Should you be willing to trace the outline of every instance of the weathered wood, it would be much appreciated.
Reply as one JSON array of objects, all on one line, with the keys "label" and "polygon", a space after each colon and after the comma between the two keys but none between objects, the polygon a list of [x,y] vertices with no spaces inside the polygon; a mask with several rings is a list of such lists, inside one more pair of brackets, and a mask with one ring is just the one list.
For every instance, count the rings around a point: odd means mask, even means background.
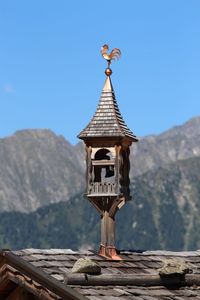
[{"label": "weathered wood", "polygon": [[137,142],[138,140],[132,132],[127,126],[122,117],[119,110],[112,85],[110,76],[107,76],[97,109],[93,117],[90,122],[84,130],[77,136],[82,140],[87,141],[91,139],[99,138],[103,137],[109,139],[110,137],[114,137],[120,139],[127,139],[131,142]]},{"label": "weathered wood", "polygon": [[49,275],[45,273],[41,270],[33,265],[32,265],[19,257],[10,252],[6,252],[8,251],[2,253],[2,254],[11,266],[17,269],[18,271],[34,280],[43,286],[57,295],[64,299],[75,300],[86,300],[86,298],[69,287],[67,287],[60,282],[56,280],[55,280]]},{"label": "weathered wood", "polygon": [[119,285],[123,286],[124,285],[149,286],[162,285],[162,281],[159,275],[146,275],[124,274],[118,274],[114,276],[113,274],[104,274],[96,276],[95,275],[77,274],[68,273],[65,278],[66,282],[70,285],[87,285],[98,286],[111,285]]},{"label": "weathered wood", "polygon": [[87,147],[86,145],[86,175],[87,189],[88,193],[89,191],[89,187],[92,181],[92,169],[91,156],[92,150],[91,146]]},{"label": "weathered wood", "polygon": [[101,197],[103,195],[107,196],[108,195],[115,195],[115,187],[116,187],[115,183],[109,183],[93,182],[95,183],[91,183],[89,187],[89,192],[90,196],[92,195]]},{"label": "weathered wood", "polygon": [[114,247],[115,239],[115,222],[114,218],[110,217],[110,216],[108,211],[104,211],[104,212],[101,219],[101,244],[106,247]]},{"label": "weathered wood", "polygon": [[115,145],[115,150],[116,156],[115,160],[116,172],[115,178],[116,190],[117,194],[119,194],[119,159],[121,147],[121,145]]},{"label": "weathered wood", "polygon": [[192,285],[200,286],[200,274],[186,274],[185,277],[185,281],[187,286],[194,286]]},{"label": "weathered wood", "polygon": [[99,166],[108,166],[116,164],[115,163],[115,162],[111,160],[107,160],[101,159],[103,160],[93,160],[92,163],[95,167],[96,165]]},{"label": "weathered wood", "polygon": [[179,274],[171,276],[161,277],[160,275],[130,274],[118,274],[114,276],[113,274],[103,274],[96,276],[94,275],[76,274],[69,273],[65,275],[65,282],[70,285],[81,285],[85,286],[89,285],[93,286],[116,285],[121,285],[121,286],[125,285],[142,286],[146,287],[153,286],[166,286],[175,285],[190,286],[195,285],[200,286],[200,274],[187,274],[184,276],[179,276]]},{"label": "weathered wood", "polygon": [[[119,111],[111,81],[110,76],[108,74],[96,112],[87,127],[77,136],[84,141],[86,146],[86,167],[87,193],[86,195],[89,200],[101,214],[101,243],[100,250],[108,246],[108,251],[104,250],[99,252],[100,256],[104,252],[112,254],[114,245],[114,220],[116,212],[130,199],[129,182],[130,184],[129,175],[130,166],[129,157],[130,150],[129,148],[133,142],[139,141],[129,129],[125,123]],[[113,201],[106,206],[103,203],[109,198]],[[99,202],[95,200],[99,197]],[[107,213],[109,217],[107,221]],[[107,258],[111,258],[109,254]],[[116,248],[114,252],[116,253]]]},{"label": "weathered wood", "polygon": [[28,298],[29,296],[27,291],[19,286],[14,290],[14,291],[10,293],[8,297],[7,296],[6,300],[28,300],[31,298]]},{"label": "weathered wood", "polygon": [[15,282],[17,286],[21,287],[22,289],[28,292],[28,296],[27,300],[55,300],[60,299],[60,297],[55,295],[53,292],[51,292],[44,287],[36,283],[36,282],[32,280],[31,279],[29,283],[23,276],[18,276],[11,274],[9,274],[9,277],[11,281]]},{"label": "weathered wood", "polygon": [[8,279],[9,278],[4,278],[0,283],[0,299],[5,299],[7,295],[9,295],[10,292],[16,288],[16,284]]}]

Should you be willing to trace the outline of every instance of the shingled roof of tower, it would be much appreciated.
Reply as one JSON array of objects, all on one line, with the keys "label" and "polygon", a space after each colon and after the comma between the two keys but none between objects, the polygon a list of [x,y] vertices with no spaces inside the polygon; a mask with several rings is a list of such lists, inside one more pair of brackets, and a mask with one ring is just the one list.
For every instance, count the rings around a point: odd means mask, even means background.
[{"label": "shingled roof of tower", "polygon": [[[115,261],[106,259],[98,255],[92,251],[75,251],[64,249],[51,249],[47,250],[35,249],[26,249],[19,251],[2,251],[0,255],[0,299],[7,299],[8,296],[14,295],[16,289],[20,287],[27,291],[32,295],[36,295],[32,299],[44,299],[93,300],[126,300],[130,299],[135,300],[185,300],[189,299],[200,300],[200,250],[187,252],[155,251],[145,251],[141,252],[131,251],[119,251],[122,261]],[[80,258],[89,258],[94,261],[98,262],[101,267],[101,275],[96,275],[76,274],[71,273],[73,265]],[[180,274],[179,270],[175,270],[166,274],[166,277],[161,277],[159,269],[169,260],[175,261],[175,264],[185,264],[192,273]]]},{"label": "shingled roof of tower", "polygon": [[93,137],[130,137],[133,141],[137,141],[136,137],[133,133],[127,126],[119,110],[111,80],[110,76],[107,76],[105,82],[97,109],[92,119],[85,129],[77,136],[82,139]]}]

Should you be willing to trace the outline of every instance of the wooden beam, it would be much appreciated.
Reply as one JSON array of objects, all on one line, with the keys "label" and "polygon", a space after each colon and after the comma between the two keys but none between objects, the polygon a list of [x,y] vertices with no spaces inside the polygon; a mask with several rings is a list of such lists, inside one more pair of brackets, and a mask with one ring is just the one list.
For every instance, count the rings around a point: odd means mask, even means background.
[{"label": "wooden beam", "polygon": [[7,295],[16,288],[16,284],[8,279],[8,278],[5,277],[2,281],[1,279],[0,286],[0,299],[5,299]]},{"label": "wooden beam", "polygon": [[145,287],[154,286],[168,286],[173,285],[190,286],[194,285],[200,286],[200,274],[188,274],[180,276],[180,274],[173,274],[165,276],[156,275],[134,274],[119,274],[115,275],[111,274],[91,275],[83,274],[75,274],[71,273],[66,275],[65,280],[67,284],[72,285],[80,285],[85,286],[89,285],[94,286],[117,285],[147,286]]},{"label": "wooden beam", "polygon": [[22,287],[18,286],[19,287],[16,287],[14,291],[10,293],[8,297],[5,298],[5,300],[26,300],[30,299],[28,297],[28,292],[24,289]]},{"label": "wooden beam", "polygon": [[200,274],[186,274],[185,277],[185,281],[188,286],[194,286],[192,285],[200,286]]},{"label": "wooden beam", "polygon": [[51,276],[40,269],[11,252],[7,251],[2,251],[1,255],[5,256],[6,262],[9,266],[10,265],[23,274],[34,280],[42,286],[64,299],[73,300],[87,300],[87,298],[74,290],[71,288],[66,286],[62,283],[52,277]]},{"label": "wooden beam", "polygon": [[10,280],[16,283],[16,285],[27,291],[28,294],[27,299],[28,300],[40,300],[38,299],[46,300],[51,300],[60,298],[54,294],[44,287],[40,285],[34,281],[29,278],[28,281],[27,281],[23,275],[18,275],[10,274],[8,275]]},{"label": "wooden beam", "polygon": [[146,286],[161,285],[162,281],[159,275],[146,275],[124,274],[118,274],[114,276],[113,274],[90,275],[84,274],[78,274],[69,273],[71,274],[66,274],[66,276],[65,281],[70,285],[90,285],[95,286],[116,285],[133,285]]}]

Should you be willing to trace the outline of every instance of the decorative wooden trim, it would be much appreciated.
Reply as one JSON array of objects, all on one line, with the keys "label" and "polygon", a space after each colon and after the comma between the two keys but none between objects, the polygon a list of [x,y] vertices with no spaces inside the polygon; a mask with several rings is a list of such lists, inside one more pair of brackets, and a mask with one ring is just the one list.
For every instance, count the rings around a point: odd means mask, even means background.
[{"label": "decorative wooden trim", "polygon": [[[17,270],[17,271],[30,278],[39,284],[43,287],[47,289],[63,299],[74,300],[86,300],[87,298],[75,291],[71,288],[66,286],[43,271],[37,268],[33,265],[24,260],[18,256],[17,256],[11,252],[7,251],[4,251],[0,254],[5,257],[6,263],[6,264],[11,266]],[[13,277],[16,278],[16,276]]]},{"label": "decorative wooden trim", "polygon": [[30,300],[30,298],[27,291],[21,287],[19,286],[17,286],[15,290],[14,288],[14,291],[11,292],[7,298],[6,296],[6,300]]},{"label": "decorative wooden trim", "polygon": [[[50,291],[43,286],[39,285],[36,281],[30,279],[29,277],[21,275],[17,275],[17,276],[11,273],[8,273],[8,278],[9,278],[11,282],[13,282],[18,286],[27,291],[30,296],[30,294],[34,297],[35,295],[36,299],[49,300],[56,300],[60,298],[59,296],[58,296],[54,293]],[[29,298],[26,299],[29,300]]]}]

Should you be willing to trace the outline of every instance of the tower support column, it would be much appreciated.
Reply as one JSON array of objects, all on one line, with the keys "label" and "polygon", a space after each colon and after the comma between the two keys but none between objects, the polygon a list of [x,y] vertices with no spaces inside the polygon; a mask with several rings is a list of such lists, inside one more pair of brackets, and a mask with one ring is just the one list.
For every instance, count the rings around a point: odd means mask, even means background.
[{"label": "tower support column", "polygon": [[99,252],[99,254],[105,257],[118,260],[122,260],[121,259],[117,254],[115,246],[115,216],[112,216],[112,218],[109,214],[109,211],[106,210],[102,212],[101,221],[101,242]]}]

